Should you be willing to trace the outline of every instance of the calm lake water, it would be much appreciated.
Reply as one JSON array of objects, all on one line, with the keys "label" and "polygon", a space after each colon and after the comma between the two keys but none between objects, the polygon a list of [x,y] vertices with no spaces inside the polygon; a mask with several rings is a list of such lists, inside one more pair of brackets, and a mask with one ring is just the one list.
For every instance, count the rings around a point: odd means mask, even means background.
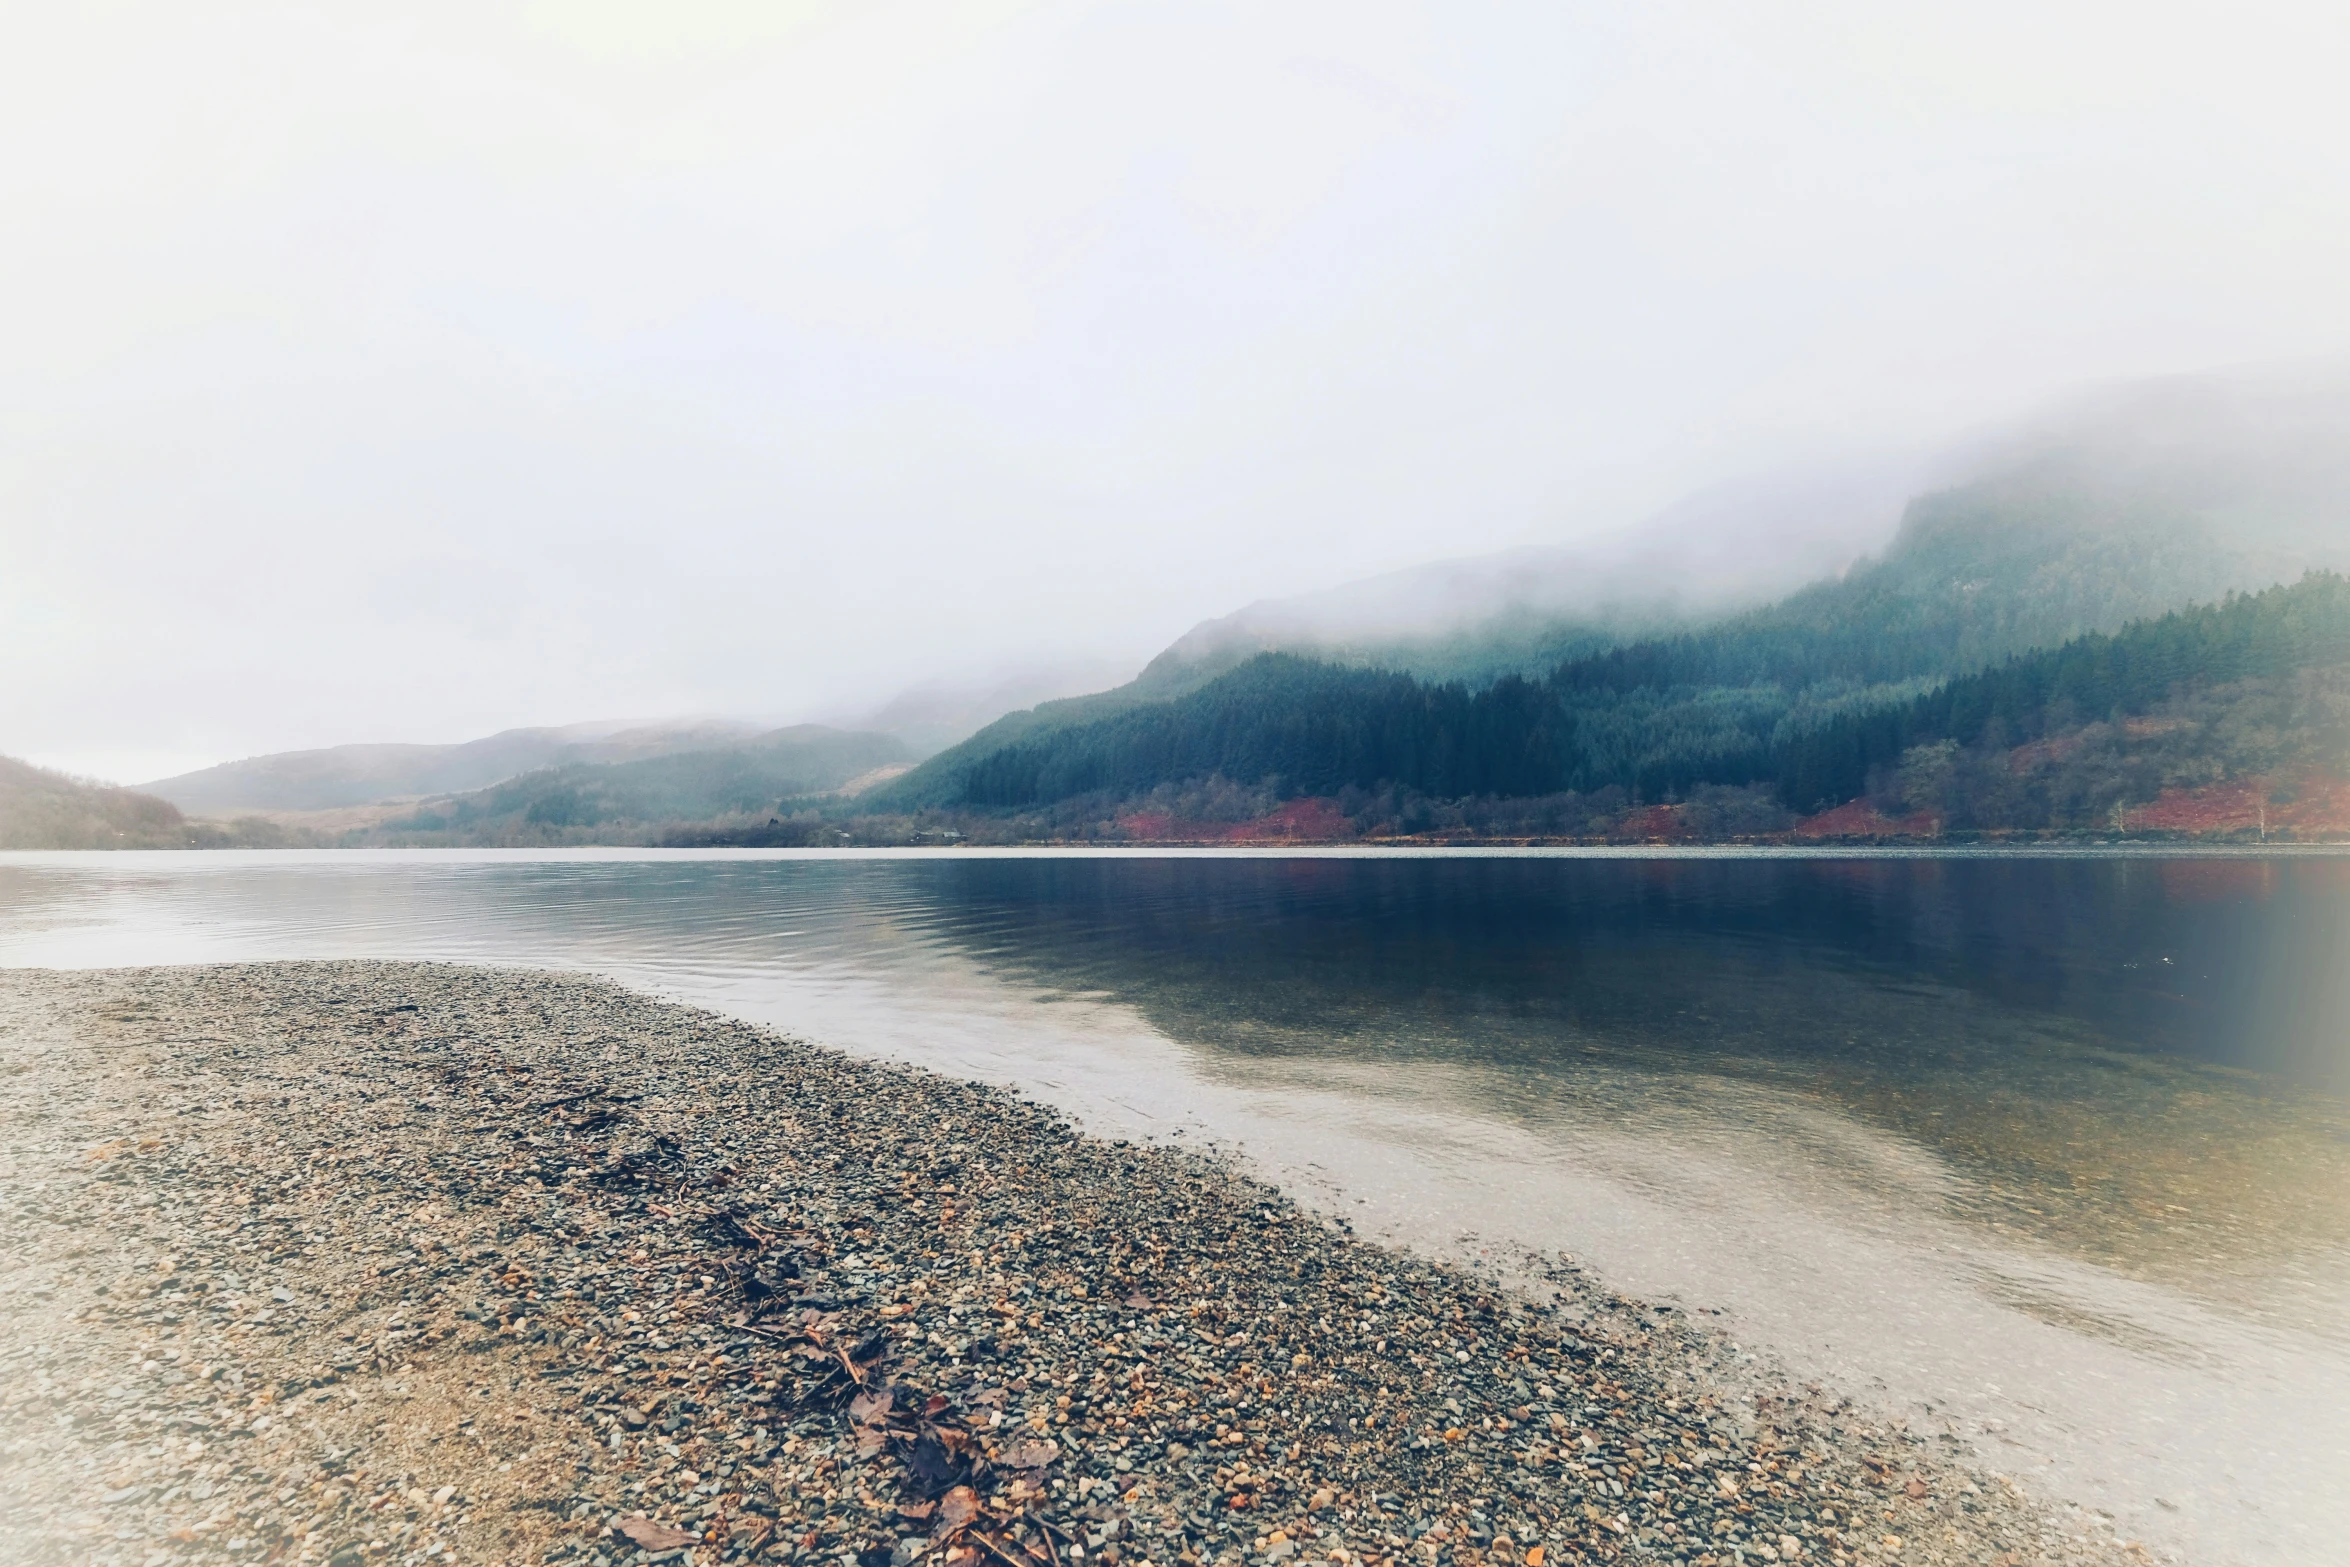
[{"label": "calm lake water", "polygon": [[1973,1444],[1990,1466],[2089,1511],[2083,1521],[2219,1563],[2350,1561],[2350,858],[2321,856],[1599,854],[407,855],[0,855],[0,965],[87,966],[313,956],[429,958],[583,968],[843,1047],[1018,1086],[1109,1134],[1221,1143],[1357,1230],[1490,1267],[1566,1253],[1619,1290],[1708,1314],[1759,1360]]}]

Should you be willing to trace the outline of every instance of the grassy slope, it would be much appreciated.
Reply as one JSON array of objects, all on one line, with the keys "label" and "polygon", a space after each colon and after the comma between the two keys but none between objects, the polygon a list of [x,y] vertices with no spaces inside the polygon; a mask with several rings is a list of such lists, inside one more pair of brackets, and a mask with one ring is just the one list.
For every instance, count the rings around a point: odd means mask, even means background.
[{"label": "grassy slope", "polygon": [[218,834],[189,824],[175,806],[155,796],[75,778],[0,756],[0,849],[34,850],[190,847]]}]

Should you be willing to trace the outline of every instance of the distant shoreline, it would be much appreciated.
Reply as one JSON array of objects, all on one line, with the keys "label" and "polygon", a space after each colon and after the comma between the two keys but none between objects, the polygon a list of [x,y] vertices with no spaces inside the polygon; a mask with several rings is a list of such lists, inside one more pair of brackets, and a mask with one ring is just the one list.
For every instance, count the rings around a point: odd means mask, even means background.
[{"label": "distant shoreline", "polygon": [[782,847],[743,845],[576,844],[536,846],[421,846],[0,849],[0,864],[93,864],[148,855],[167,860],[242,858],[323,862],[347,859],[485,861],[635,860],[871,860],[1123,857],[1414,859],[1544,857],[1610,859],[1900,859],[2095,858],[2326,859],[2350,856],[2350,840],[2245,842],[2204,840],[2058,840],[1967,842],[1944,839],[1907,842],[1851,841],[1622,844],[1618,843],[1382,841],[1296,842],[1110,842],[1074,840],[992,844],[907,844]]}]

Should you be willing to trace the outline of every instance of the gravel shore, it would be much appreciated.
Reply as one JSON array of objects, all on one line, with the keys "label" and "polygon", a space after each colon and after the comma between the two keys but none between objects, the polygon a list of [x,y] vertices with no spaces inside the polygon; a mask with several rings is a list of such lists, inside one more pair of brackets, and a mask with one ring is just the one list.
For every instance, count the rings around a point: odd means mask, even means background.
[{"label": "gravel shore", "polygon": [[1818,1390],[1758,1385],[1718,1334],[1558,1273],[1563,1309],[1509,1297],[1490,1281],[1358,1241],[1219,1161],[1083,1137],[1052,1112],[1001,1091],[865,1061],[578,976],[371,962],[0,976],[0,1561],[793,1562],[858,1567],[1330,1563],[1542,1567],[1547,1562],[2145,1562],[2087,1515],[2039,1506],[1948,1443],[1889,1426]]}]

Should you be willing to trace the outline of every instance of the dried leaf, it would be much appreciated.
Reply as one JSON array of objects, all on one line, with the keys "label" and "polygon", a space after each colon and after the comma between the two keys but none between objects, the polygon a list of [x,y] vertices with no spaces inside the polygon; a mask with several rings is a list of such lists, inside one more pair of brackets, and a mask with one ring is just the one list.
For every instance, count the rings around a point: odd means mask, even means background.
[{"label": "dried leaf", "polygon": [[623,1519],[619,1525],[620,1531],[641,1548],[650,1551],[661,1551],[692,1543],[698,1538],[693,1534],[655,1523],[645,1518]]},{"label": "dried leaf", "polygon": [[977,1494],[968,1486],[955,1486],[941,1498],[938,1511],[939,1530],[950,1532],[963,1528],[979,1514],[980,1506]]},{"label": "dried leaf", "polygon": [[1027,1470],[1042,1469],[1058,1459],[1060,1452],[1057,1442],[1047,1439],[1023,1439],[1009,1444],[1001,1454],[998,1461],[1005,1468]]},{"label": "dried leaf", "polygon": [[856,1425],[876,1425],[881,1423],[892,1409],[894,1401],[894,1388],[886,1387],[862,1393],[851,1400],[848,1410],[849,1419]]}]

